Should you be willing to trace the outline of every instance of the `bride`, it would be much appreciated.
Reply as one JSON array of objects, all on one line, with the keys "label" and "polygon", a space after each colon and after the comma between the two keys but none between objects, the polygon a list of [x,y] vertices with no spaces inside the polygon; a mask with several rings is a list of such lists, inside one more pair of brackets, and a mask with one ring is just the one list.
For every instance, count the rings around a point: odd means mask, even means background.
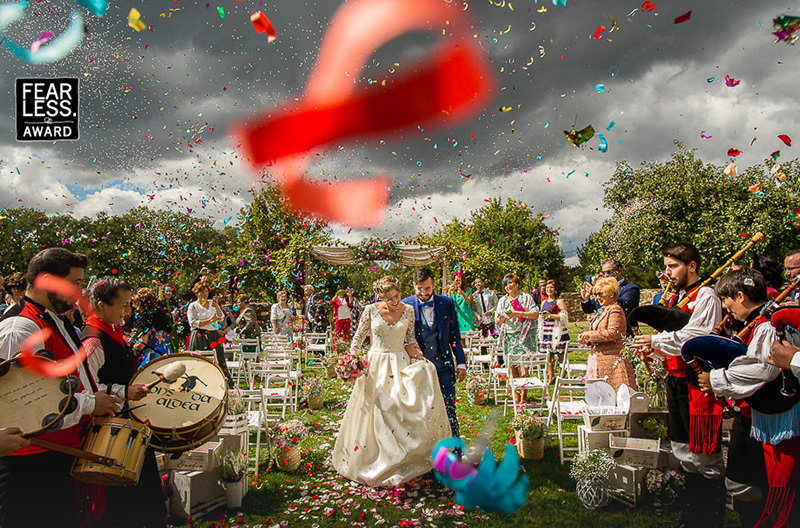
[{"label": "bride", "polygon": [[332,464],[339,473],[349,479],[374,487],[394,487],[432,470],[431,453],[438,440],[452,436],[435,368],[425,360],[417,344],[414,331],[414,308],[401,302],[399,280],[387,275],[376,282],[374,291],[381,301],[365,307],[351,345],[351,352],[359,352],[367,333],[371,328],[371,346],[367,357],[369,364],[367,372],[356,380],[333,451]]}]

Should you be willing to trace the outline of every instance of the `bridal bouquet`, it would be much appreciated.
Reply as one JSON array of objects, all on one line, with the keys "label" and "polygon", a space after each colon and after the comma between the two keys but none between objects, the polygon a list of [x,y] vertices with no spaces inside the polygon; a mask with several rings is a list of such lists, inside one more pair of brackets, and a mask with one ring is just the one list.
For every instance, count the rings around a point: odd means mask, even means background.
[{"label": "bridal bouquet", "polygon": [[346,353],[339,357],[338,361],[335,367],[335,371],[338,378],[347,381],[354,381],[364,373],[365,373],[369,365],[364,356],[348,353]]}]

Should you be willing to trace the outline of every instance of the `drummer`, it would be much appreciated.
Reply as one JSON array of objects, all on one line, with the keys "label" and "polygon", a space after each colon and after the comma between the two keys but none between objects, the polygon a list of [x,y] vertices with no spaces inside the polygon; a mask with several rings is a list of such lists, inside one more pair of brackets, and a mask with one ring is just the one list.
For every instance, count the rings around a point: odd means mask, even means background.
[{"label": "drummer", "polygon": [[[90,515],[94,510],[91,504],[78,504],[76,485],[69,472],[74,460],[72,456],[29,445],[17,450],[10,456],[0,459],[0,524],[5,528],[40,526],[58,526],[62,528],[78,526],[78,515]],[[38,276],[45,273],[62,278],[80,288],[88,262],[87,256],[61,248],[48,248],[35,255],[29,263],[26,275],[27,287],[23,308],[18,315],[3,320],[0,324],[0,359],[7,359],[18,353],[24,340],[43,329],[52,333],[37,349],[47,348],[57,361],[69,358],[79,350],[81,342],[73,326],[60,315],[73,307],[73,300],[67,296],[34,287],[33,283]],[[73,373],[79,380],[80,386],[75,397],[78,405],[75,411],[64,416],[62,428],[55,432],[42,434],[41,438],[75,448],[81,448],[83,428],[92,415],[112,415],[123,401],[119,398],[97,390],[95,375],[84,362]],[[84,503],[91,490],[82,487],[80,495]]]},{"label": "drummer", "polygon": [[[129,345],[125,342],[121,325],[125,317],[130,314],[132,289],[128,283],[116,277],[105,277],[94,285],[90,293],[90,300],[95,313],[87,319],[82,342],[89,352],[89,363],[98,365],[99,390],[109,390],[114,394],[130,402],[142,399],[150,391],[143,385],[128,385],[136,369],[136,357]],[[145,527],[164,527],[167,515],[154,450],[148,446],[138,484],[131,487],[109,486],[105,488],[105,513],[96,526],[109,528],[126,526]]]},{"label": "drummer", "polygon": [[[760,315],[760,309],[767,300],[766,283],[759,272],[747,268],[727,273],[715,287],[725,306],[735,318],[744,321],[759,317],[755,327],[751,332],[746,355],[734,359],[726,369],[716,369],[700,375],[699,383],[702,389],[730,398],[744,398],[752,395],[767,383],[780,375],[780,369],[769,364],[770,349],[777,340],[777,330]],[[797,526],[800,521],[800,500],[794,500],[800,479],[800,402],[792,408],[780,413],[767,413],[752,409],[752,422],[751,437],[762,443],[769,489],[759,526]],[[773,514],[776,519],[774,523],[769,520]]]}]

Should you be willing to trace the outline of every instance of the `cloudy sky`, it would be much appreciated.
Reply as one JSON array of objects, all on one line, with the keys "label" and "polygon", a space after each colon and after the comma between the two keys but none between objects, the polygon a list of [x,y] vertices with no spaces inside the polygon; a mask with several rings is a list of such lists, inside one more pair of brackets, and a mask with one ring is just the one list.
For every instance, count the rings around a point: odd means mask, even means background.
[{"label": "cloudy sky", "polygon": [[[798,157],[776,137],[781,134],[800,137],[794,126],[800,119],[796,98],[800,47],[772,43],[772,19],[779,14],[800,15],[799,3],[764,0],[661,0],[647,13],[637,1],[571,0],[563,7],[546,0],[451,0],[451,5],[471,16],[471,33],[488,55],[499,89],[490,105],[457,127],[430,131],[422,127],[401,137],[385,136],[333,146],[316,154],[307,170],[312,177],[343,180],[390,172],[394,178],[386,220],[376,231],[383,235],[408,235],[466,215],[493,196],[517,198],[549,216],[567,257],[610,215],[602,206],[602,185],[620,160],[635,166],[644,161],[668,159],[678,139],[707,161],[726,165],[731,146],[743,152],[736,161],[741,168],[758,163],[780,148],[783,160]],[[0,134],[0,207],[30,206],[53,213],[91,216],[102,210],[116,215],[138,205],[200,214],[222,225],[233,224],[260,176],[245,163],[227,133],[234,124],[301,97],[328,22],[341,2],[319,0],[163,1],[113,3],[103,19],[84,10],[87,37],[69,57],[51,65],[29,66],[0,47],[2,125]],[[80,78],[80,139],[73,142],[16,142],[14,78],[55,76]],[[382,82],[409,70],[443,36],[435,32],[406,35],[377,50],[358,83]],[[9,27],[6,37],[28,44],[46,30],[58,33],[66,26],[71,1],[45,0],[28,8],[26,19]],[[580,148],[569,145],[561,131],[590,124],[608,139],[608,152],[599,152],[597,136]],[[270,43],[253,29],[248,16],[261,9],[274,23],[279,38]],[[129,8],[136,7],[149,28],[137,33],[127,25]],[[366,232],[336,225],[336,234],[348,240],[358,240]],[[673,19],[691,10],[691,19],[676,25]],[[736,87],[726,87],[725,75],[741,81]],[[600,24],[609,30],[594,39]]]}]

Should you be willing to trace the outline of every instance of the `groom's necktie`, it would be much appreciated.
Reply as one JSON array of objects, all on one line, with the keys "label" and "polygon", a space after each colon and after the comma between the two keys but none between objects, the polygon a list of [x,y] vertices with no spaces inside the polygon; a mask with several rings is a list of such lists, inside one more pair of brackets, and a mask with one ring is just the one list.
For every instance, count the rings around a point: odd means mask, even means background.
[{"label": "groom's necktie", "polygon": [[419,305],[421,307],[433,307],[434,305],[434,303],[432,299],[431,301],[425,302],[420,302]]},{"label": "groom's necktie", "polygon": [[481,314],[483,315],[486,311],[486,307],[483,295],[483,291],[481,291],[480,293],[479,291],[479,296],[482,309]]}]

